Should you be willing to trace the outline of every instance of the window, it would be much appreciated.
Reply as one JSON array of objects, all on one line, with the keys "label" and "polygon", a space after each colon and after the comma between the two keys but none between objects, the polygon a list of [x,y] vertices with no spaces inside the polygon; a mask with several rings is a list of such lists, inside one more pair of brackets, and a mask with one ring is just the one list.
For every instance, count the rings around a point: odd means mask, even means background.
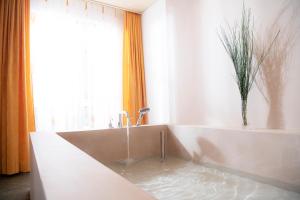
[{"label": "window", "polygon": [[121,111],[122,105],[122,60],[123,28],[123,13],[118,10],[89,3],[86,10],[84,1],[77,0],[69,1],[69,5],[66,5],[66,1],[60,0],[42,1],[44,0],[31,0],[31,64],[32,70],[33,90],[37,131],[59,131],[93,129],[107,127],[109,122],[110,118],[114,117]]}]

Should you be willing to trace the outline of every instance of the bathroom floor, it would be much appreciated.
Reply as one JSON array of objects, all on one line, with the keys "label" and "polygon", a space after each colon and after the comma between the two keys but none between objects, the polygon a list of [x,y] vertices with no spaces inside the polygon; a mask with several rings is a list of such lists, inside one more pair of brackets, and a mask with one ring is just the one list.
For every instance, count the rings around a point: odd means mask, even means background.
[{"label": "bathroom floor", "polygon": [[20,173],[22,174],[18,174],[9,176],[5,176],[1,175],[0,178],[0,200],[29,200],[30,198],[30,173]]}]

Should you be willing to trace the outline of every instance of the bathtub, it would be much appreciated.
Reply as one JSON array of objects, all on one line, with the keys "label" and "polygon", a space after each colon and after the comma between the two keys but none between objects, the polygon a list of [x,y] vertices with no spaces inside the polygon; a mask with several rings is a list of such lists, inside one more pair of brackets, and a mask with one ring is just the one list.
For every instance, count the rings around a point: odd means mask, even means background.
[{"label": "bathtub", "polygon": [[[221,174],[229,180],[245,181],[249,185],[247,181],[269,186],[280,194],[285,192],[292,197],[298,198],[300,187],[300,134],[296,131],[268,130],[228,129],[197,126],[154,125],[130,128],[130,143],[129,147],[130,157],[134,162],[128,167],[119,162],[127,159],[127,134],[126,129],[110,129],[89,131],[54,133],[34,133],[30,135],[31,141],[32,188],[31,195],[32,199],[132,199],[153,199],[162,197],[155,196],[155,192],[159,193],[160,189],[155,190],[143,186],[152,184],[139,181],[138,177],[148,177],[143,171],[144,166],[154,166],[152,176],[162,180],[175,174],[160,175],[156,176],[157,170],[176,172],[182,170],[190,169],[180,174],[187,174],[195,170],[200,177],[191,181],[203,180],[200,171],[213,175],[208,177],[217,177]],[[166,150],[167,160],[161,163],[161,132],[166,133]],[[174,182],[180,176],[174,176]],[[172,193],[172,190],[166,192]]]}]

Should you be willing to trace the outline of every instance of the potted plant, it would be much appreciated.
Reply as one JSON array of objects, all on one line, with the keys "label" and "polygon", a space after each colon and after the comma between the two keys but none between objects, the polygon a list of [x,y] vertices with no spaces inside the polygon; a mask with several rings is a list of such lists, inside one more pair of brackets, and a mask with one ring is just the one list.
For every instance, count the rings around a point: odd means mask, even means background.
[{"label": "potted plant", "polygon": [[219,33],[219,37],[221,41],[233,64],[235,72],[235,79],[240,93],[241,101],[243,125],[246,126],[248,125],[247,116],[247,108],[248,96],[260,67],[266,57],[279,33],[279,31],[272,41],[268,48],[264,48],[258,55],[254,51],[254,25],[252,20],[252,16],[251,9],[246,10],[244,5],[243,8],[241,21],[234,26],[228,26],[226,30],[222,27]]}]

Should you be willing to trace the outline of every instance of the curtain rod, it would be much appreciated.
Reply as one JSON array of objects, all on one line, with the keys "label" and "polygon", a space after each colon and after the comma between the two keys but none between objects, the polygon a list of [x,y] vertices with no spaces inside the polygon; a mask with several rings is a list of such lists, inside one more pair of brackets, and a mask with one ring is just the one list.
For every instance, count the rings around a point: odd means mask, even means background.
[{"label": "curtain rod", "polygon": [[103,6],[112,8],[117,9],[124,11],[133,12],[133,13],[142,14],[142,13],[131,10],[116,6],[106,3],[100,2],[101,1],[91,0],[85,0],[83,1],[88,2],[96,4]]}]

